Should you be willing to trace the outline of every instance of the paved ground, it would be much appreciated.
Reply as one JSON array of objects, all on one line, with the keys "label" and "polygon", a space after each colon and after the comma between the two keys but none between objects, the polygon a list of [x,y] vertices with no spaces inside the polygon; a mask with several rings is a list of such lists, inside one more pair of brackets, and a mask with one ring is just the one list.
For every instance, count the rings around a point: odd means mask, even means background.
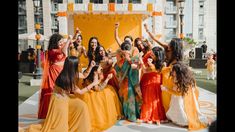
[{"label": "paved ground", "polygon": [[[38,120],[36,115],[38,106],[38,94],[39,86],[29,86],[29,80],[33,77],[31,76],[22,76],[24,77],[19,80],[19,89],[20,87],[19,94],[19,126],[21,127],[25,127],[29,125],[29,124],[36,123],[40,122],[42,120]],[[161,126],[147,124],[145,123],[139,124],[123,120],[119,120],[114,126],[107,130],[105,131],[108,132],[121,132],[119,131],[126,132],[185,132],[188,130],[184,128],[181,128],[171,123],[163,124],[159,125]],[[201,88],[200,87],[200,92],[199,99],[200,109],[202,113],[214,120],[216,119],[216,94]],[[27,95],[28,97],[34,91],[36,91],[31,97],[27,99]],[[208,132],[207,128],[206,130],[196,131],[199,132]]]}]

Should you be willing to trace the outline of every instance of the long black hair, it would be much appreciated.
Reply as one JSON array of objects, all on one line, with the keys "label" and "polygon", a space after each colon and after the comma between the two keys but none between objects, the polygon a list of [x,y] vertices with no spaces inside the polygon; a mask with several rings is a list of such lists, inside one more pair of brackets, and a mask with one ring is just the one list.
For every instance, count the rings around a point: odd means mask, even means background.
[{"label": "long black hair", "polygon": [[64,66],[61,72],[57,78],[55,82],[55,86],[56,85],[63,89],[67,91],[73,91],[74,87],[75,87],[76,79],[80,78],[79,77],[78,66],[79,62],[77,57],[73,56],[70,56],[65,59]]},{"label": "long black hair", "polygon": [[183,59],[183,41],[179,38],[174,38],[170,41],[169,46],[171,47],[172,53],[172,60],[169,60],[168,64],[170,64],[173,60],[182,61]]},{"label": "long black hair", "polygon": [[101,56],[99,52],[100,52],[100,48],[103,48],[105,52],[105,56],[108,56],[108,54],[105,49],[101,44],[100,46],[98,46],[96,51],[95,52],[95,56],[96,56],[95,60],[96,64],[99,64],[100,62],[103,58],[103,56]]},{"label": "long black hair", "polygon": [[[78,50],[77,48],[79,45],[75,40],[73,43],[75,49]],[[81,37],[81,41],[83,39],[81,34],[79,34],[76,39],[78,39],[78,37]]]},{"label": "long black hair", "polygon": [[133,40],[132,36],[128,35],[124,37],[124,42],[125,40],[125,39],[129,38],[131,41],[132,43],[133,41]]},{"label": "long black hair", "polygon": [[143,46],[145,51],[149,51],[150,49],[146,42],[142,40],[142,39],[138,37],[138,39],[137,37],[134,41],[134,46],[138,48],[139,52],[143,51],[139,48],[137,43],[139,42],[137,41],[141,41],[141,43]]},{"label": "long black hair", "polygon": [[124,41],[121,45],[121,50],[125,50],[130,51],[132,46],[131,45],[129,42],[130,41]]},{"label": "long black hair", "polygon": [[50,38],[48,48],[48,50],[55,49],[59,48],[58,47],[58,43],[63,37],[63,36],[57,33],[53,34]]},{"label": "long black hair", "polygon": [[87,55],[89,59],[89,63],[92,59],[93,61],[93,55],[92,54],[93,50],[91,46],[91,41],[94,39],[98,40],[97,41],[97,46],[95,50],[95,51],[99,49],[98,48],[100,45],[97,37],[92,37],[89,39],[88,46],[88,54]]},{"label": "long black hair", "polygon": [[182,93],[182,97],[185,93],[187,93],[188,90],[190,86],[195,86],[195,80],[192,72],[187,65],[182,62],[183,61],[179,61],[174,64],[171,72],[174,72],[175,70],[177,82],[176,80],[177,89]]},{"label": "long black hair", "polygon": [[165,59],[165,54],[164,50],[160,47],[154,47],[152,50],[152,51],[154,54],[156,58],[156,61],[154,61],[155,68],[158,70],[161,70],[163,66],[163,63]]},{"label": "long black hair", "polygon": [[100,65],[97,65],[93,67],[90,73],[87,77],[88,78],[83,79],[86,80],[93,82],[94,78],[94,73],[98,70],[99,66]]}]

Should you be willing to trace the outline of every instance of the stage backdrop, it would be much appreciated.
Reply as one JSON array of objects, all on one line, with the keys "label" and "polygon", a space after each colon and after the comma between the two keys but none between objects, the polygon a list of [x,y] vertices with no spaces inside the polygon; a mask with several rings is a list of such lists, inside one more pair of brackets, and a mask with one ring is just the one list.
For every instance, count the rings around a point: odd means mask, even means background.
[{"label": "stage backdrop", "polygon": [[[115,23],[118,22],[120,23],[119,30],[118,29],[119,37],[120,38],[122,42],[124,38],[126,35],[131,35],[134,39],[142,36],[141,26],[142,24],[143,15],[141,14],[89,14],[78,14],[74,15],[74,33],[77,27],[80,29],[83,37],[83,44],[88,51],[88,43],[89,39],[93,36],[97,37],[101,45],[103,45],[106,49],[111,47],[112,51],[113,51],[117,50],[118,46],[118,45],[115,40],[114,34],[115,28]],[[81,67],[86,67],[88,63],[88,59],[86,59],[82,56],[80,60],[80,62],[84,65]]]}]

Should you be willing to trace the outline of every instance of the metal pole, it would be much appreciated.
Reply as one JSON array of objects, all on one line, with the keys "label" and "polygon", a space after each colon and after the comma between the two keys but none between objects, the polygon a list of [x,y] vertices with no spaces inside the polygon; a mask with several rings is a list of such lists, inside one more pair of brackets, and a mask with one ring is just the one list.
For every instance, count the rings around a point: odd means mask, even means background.
[{"label": "metal pole", "polygon": [[[36,79],[41,79],[42,72],[41,67],[41,61],[40,54],[41,50],[40,52],[41,48],[41,44],[39,42],[40,36],[39,38],[37,37],[36,36],[36,41],[37,55],[37,62],[36,71],[36,75],[33,77]],[[34,7],[36,8],[36,14],[35,12],[36,18],[36,24],[39,24],[39,16],[38,7]],[[39,35],[40,35],[39,32],[40,29],[38,28],[36,28],[36,34]]]},{"label": "metal pole", "polygon": [[180,9],[180,36],[182,40],[183,36],[183,15],[184,17],[183,13],[183,9]]}]

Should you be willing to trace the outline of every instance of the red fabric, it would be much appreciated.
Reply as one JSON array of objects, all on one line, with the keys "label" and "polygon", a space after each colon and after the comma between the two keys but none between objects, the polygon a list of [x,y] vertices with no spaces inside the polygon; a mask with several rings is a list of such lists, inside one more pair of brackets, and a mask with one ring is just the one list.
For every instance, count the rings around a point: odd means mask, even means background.
[{"label": "red fabric", "polygon": [[108,75],[108,74],[112,73],[113,75],[113,77],[109,80],[108,84],[112,86],[113,86],[117,93],[118,93],[119,88],[119,84],[116,74],[116,72],[112,67],[111,70],[110,70],[106,73],[104,73],[104,79],[106,79]]},{"label": "red fabric", "polygon": [[[47,51],[44,63],[43,72],[42,82],[41,89],[40,98],[38,116],[39,119],[43,119],[46,117],[49,104],[50,100],[50,97],[53,90],[54,89],[55,81],[58,76],[63,68],[63,66],[61,65],[57,65],[52,62],[55,62],[62,61],[66,58],[64,54],[62,52],[58,52],[58,50],[52,50],[48,52]],[[58,55],[58,57],[54,56],[57,55]],[[62,57],[61,54],[58,53],[62,53]]]},{"label": "red fabric", "polygon": [[66,57],[64,53],[63,53],[61,49],[51,49],[53,50],[49,50],[48,53],[48,59],[49,59],[51,63],[55,63],[60,61],[64,61]]},{"label": "red fabric", "polygon": [[152,121],[156,122],[157,121],[166,120],[166,116],[164,108],[162,103],[161,90],[160,86],[162,81],[160,80],[162,79],[161,74],[159,74],[155,72],[151,72],[149,73],[145,73],[142,78],[140,82],[140,85],[143,99],[143,103],[141,107],[141,112],[140,119],[144,121]]},{"label": "red fabric", "polygon": [[50,101],[50,98],[53,90],[51,89],[42,89],[41,93],[40,104],[39,108],[38,117],[40,119],[45,119],[47,114]]},{"label": "red fabric", "polygon": [[151,51],[148,51],[142,58],[143,61],[145,66],[149,65],[147,63],[149,57],[150,59]]}]

